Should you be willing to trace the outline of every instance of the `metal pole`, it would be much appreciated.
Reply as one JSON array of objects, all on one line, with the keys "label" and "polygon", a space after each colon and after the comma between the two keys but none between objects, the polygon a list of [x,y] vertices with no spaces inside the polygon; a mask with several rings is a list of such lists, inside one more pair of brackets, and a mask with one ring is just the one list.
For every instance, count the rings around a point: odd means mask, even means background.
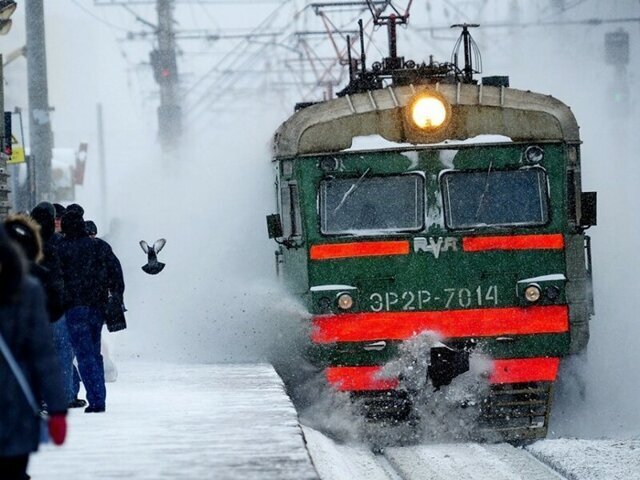
[{"label": "metal pole", "polygon": [[388,33],[389,55],[390,59],[397,59],[397,35],[396,22],[397,18],[394,14],[390,14],[388,22]]},{"label": "metal pole", "polygon": [[103,114],[102,104],[98,103],[97,106],[97,124],[98,146],[98,154],[100,181],[101,206],[102,214],[102,222],[106,230],[107,227],[108,218],[107,205],[107,192],[106,171],[105,150],[104,137]]},{"label": "metal pole", "polygon": [[[7,156],[2,148],[0,152],[0,219],[2,219],[9,213],[10,204],[8,196],[9,192],[8,182],[7,161]],[[5,128],[4,117],[4,88],[3,65],[3,59],[0,53],[0,137],[3,147],[5,143],[4,132]],[[12,139],[8,139],[9,143]]]},{"label": "metal pole", "polygon": [[174,0],[157,0],[158,26],[157,36],[159,56],[162,60],[162,66],[166,71],[161,72],[160,85],[160,105],[158,111],[159,134],[161,144],[166,152],[176,148],[176,144],[182,132],[182,113],[178,98],[178,85],[176,51],[173,14]]},{"label": "metal pole", "polygon": [[53,140],[50,119],[50,111],[48,94],[43,0],[25,0],[27,52],[28,90],[31,157],[35,163],[36,191],[36,201],[51,200],[51,165]]}]

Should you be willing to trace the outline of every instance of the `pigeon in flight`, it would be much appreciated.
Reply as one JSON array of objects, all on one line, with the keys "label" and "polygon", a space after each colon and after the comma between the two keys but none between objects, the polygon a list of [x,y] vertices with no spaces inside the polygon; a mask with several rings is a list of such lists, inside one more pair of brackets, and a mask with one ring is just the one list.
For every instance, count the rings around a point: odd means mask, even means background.
[{"label": "pigeon in flight", "polygon": [[149,246],[145,240],[140,241],[140,245],[143,251],[147,254],[148,258],[148,263],[141,267],[143,271],[149,274],[153,275],[157,274],[163,270],[165,266],[165,263],[158,262],[157,255],[162,249],[166,243],[166,239],[162,238],[154,242],[153,246]]}]

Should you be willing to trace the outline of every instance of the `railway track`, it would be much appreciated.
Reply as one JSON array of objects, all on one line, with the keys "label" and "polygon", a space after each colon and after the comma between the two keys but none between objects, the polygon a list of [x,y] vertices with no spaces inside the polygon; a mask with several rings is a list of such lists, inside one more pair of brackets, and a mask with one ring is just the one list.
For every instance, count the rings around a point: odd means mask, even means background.
[{"label": "railway track", "polygon": [[526,480],[566,480],[570,478],[563,475],[525,449],[512,446],[508,444],[479,444],[475,443],[418,445],[384,448],[377,452],[372,452],[368,447],[339,444],[317,431],[308,427],[303,427],[308,449],[321,480],[334,480],[348,478],[366,478],[370,480]]}]

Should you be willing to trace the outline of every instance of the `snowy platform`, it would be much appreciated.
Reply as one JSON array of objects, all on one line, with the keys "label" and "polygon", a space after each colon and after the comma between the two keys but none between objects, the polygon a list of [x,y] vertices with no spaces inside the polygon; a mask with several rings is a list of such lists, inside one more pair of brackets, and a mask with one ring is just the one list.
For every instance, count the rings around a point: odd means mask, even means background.
[{"label": "snowy platform", "polygon": [[290,479],[301,480],[318,478],[307,453],[295,410],[284,390],[282,382],[270,365],[188,365],[133,363],[118,364],[119,376],[117,382],[107,384],[107,412],[103,414],[84,414],[81,408],[72,411],[69,417],[69,434],[66,444],[60,448],[47,445],[31,458],[29,472],[34,479],[182,479]]}]

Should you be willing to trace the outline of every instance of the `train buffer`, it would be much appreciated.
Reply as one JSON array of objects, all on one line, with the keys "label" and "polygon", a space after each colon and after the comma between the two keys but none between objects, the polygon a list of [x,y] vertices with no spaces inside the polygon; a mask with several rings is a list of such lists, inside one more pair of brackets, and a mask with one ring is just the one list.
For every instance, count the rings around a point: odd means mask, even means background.
[{"label": "train buffer", "polygon": [[284,389],[283,383],[269,364],[184,365],[155,363],[126,362],[118,364],[119,376],[116,382],[107,384],[107,411],[103,414],[85,415],[81,408],[70,411],[67,442],[60,449],[46,444],[30,459],[29,474],[38,479],[194,479],[282,479],[301,480],[318,478],[307,453],[295,410]]}]

